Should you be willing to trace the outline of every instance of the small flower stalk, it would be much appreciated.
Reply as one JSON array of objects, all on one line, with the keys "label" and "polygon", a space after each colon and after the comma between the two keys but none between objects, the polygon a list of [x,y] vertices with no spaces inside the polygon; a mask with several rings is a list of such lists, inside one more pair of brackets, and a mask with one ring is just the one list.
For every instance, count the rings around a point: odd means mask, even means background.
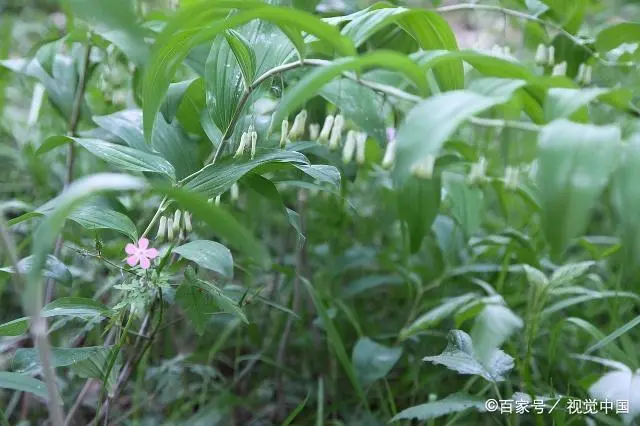
[{"label": "small flower stalk", "polygon": [[414,164],[411,168],[411,174],[416,177],[422,179],[432,179],[434,171],[436,158],[434,155],[428,155],[425,159],[419,162]]},{"label": "small flower stalk", "polygon": [[328,115],[325,119],[323,126],[318,137],[319,142],[324,144],[328,143],[332,129],[334,125],[335,117],[332,115]]},{"label": "small flower stalk", "polygon": [[334,150],[338,149],[340,145],[343,128],[345,123],[344,118],[341,114],[336,116],[334,121],[332,130],[331,131],[331,135],[329,141],[329,149]]}]

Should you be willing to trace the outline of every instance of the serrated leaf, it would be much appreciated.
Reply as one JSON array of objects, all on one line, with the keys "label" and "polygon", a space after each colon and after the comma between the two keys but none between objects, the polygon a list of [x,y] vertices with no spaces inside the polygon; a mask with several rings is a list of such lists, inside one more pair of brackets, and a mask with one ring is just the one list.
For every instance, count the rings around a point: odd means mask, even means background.
[{"label": "serrated leaf", "polygon": [[617,153],[620,148],[620,129],[616,126],[599,126],[573,123],[565,120],[557,120],[543,128],[539,135],[538,170],[536,176],[543,212],[543,230],[554,256],[558,256],[565,250],[571,239],[580,235],[588,223],[590,210],[595,204],[616,165]]},{"label": "serrated leaf", "polygon": [[469,293],[463,295],[451,298],[446,300],[442,303],[434,308],[428,311],[419,317],[412,323],[400,331],[400,338],[404,340],[428,328],[436,325],[446,318],[452,315],[458,310],[468,303],[479,297],[476,293]]},{"label": "serrated leaf", "polygon": [[[62,284],[67,286],[71,285],[72,279],[72,275],[66,266],[58,259],[52,255],[48,255],[42,270],[42,273],[44,277],[52,279]],[[18,262],[18,271],[22,274],[28,274],[32,271],[34,259],[34,256],[28,256]],[[14,274],[15,270],[12,266],[0,268],[0,271]]]},{"label": "serrated leaf", "polygon": [[353,349],[352,356],[352,361],[357,375],[363,386],[367,386],[377,380],[386,377],[393,367],[398,361],[402,354],[402,348],[398,347],[392,348],[382,345],[366,337],[358,339]]},{"label": "serrated leaf", "polygon": [[408,408],[395,415],[390,421],[393,422],[400,420],[409,420],[413,419],[422,420],[427,420],[463,411],[469,409],[474,409],[482,412],[486,412],[485,404],[486,398],[459,393],[447,395],[444,399],[423,404]]},{"label": "serrated leaf", "polygon": [[13,390],[30,393],[47,400],[48,396],[45,383],[23,374],[11,372],[0,372],[0,388]]},{"label": "serrated leaf", "polygon": [[448,344],[441,355],[424,357],[423,360],[425,361],[443,365],[452,370],[464,375],[477,375],[482,377],[491,382],[498,382],[506,380],[504,375],[510,371],[514,365],[514,359],[500,350],[496,350],[484,366],[474,353],[473,343],[470,336],[462,330],[451,330],[448,336]]},{"label": "serrated leaf", "polygon": [[205,268],[219,273],[230,280],[233,276],[233,258],[228,248],[221,244],[213,241],[203,240],[195,240],[187,243],[173,249],[173,252],[178,254],[183,257],[192,261]]}]

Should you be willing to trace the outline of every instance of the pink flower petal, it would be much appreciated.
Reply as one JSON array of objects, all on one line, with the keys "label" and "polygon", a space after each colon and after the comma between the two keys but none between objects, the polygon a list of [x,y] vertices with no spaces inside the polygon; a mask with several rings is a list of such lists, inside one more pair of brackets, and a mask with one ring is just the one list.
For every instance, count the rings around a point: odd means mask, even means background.
[{"label": "pink flower petal", "polygon": [[130,255],[135,255],[133,254],[137,253],[138,249],[134,244],[128,243],[125,248],[125,252]]},{"label": "pink flower petal", "polygon": [[141,251],[147,249],[149,244],[149,240],[148,239],[143,237],[138,242],[138,247]]},{"label": "pink flower petal", "polygon": [[150,267],[150,261],[147,257],[141,256],[140,259],[140,264],[141,268],[146,270],[147,269]]},{"label": "pink flower petal", "polygon": [[159,254],[157,249],[153,248],[152,248],[145,250],[143,253],[144,256],[150,259],[154,259],[154,258],[158,257]]},{"label": "pink flower petal", "polygon": [[127,258],[127,263],[132,267],[136,265],[140,259],[138,255],[136,254],[132,255]]}]

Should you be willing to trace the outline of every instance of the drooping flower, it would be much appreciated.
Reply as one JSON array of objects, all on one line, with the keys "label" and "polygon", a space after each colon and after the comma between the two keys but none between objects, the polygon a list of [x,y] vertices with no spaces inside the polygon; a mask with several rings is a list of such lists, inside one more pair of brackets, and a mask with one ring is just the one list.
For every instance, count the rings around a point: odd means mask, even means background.
[{"label": "drooping flower", "polygon": [[393,127],[387,127],[386,130],[387,141],[390,142],[391,142],[395,141],[396,131],[397,130]]},{"label": "drooping flower", "polygon": [[147,270],[150,266],[150,261],[158,256],[158,251],[154,248],[148,248],[149,244],[149,240],[146,238],[141,238],[136,245],[129,243],[125,248],[125,252],[130,256],[126,258],[128,264],[133,267],[139,263],[141,268]]}]

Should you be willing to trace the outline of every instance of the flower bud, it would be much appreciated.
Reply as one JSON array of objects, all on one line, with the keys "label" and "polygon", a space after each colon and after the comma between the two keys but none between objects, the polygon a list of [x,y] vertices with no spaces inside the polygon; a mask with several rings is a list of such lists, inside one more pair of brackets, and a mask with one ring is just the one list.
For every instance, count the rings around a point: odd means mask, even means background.
[{"label": "flower bud", "polygon": [[255,156],[257,146],[257,142],[258,136],[257,132],[255,130],[250,133],[251,149],[251,158],[252,160]]},{"label": "flower bud", "polygon": [[193,232],[192,231],[191,213],[189,212],[185,212],[183,218],[184,216],[184,227],[187,233]]},{"label": "flower bud", "polygon": [[555,47],[552,45],[550,45],[547,50],[547,65],[550,66],[554,66],[555,62]]},{"label": "flower bud", "polygon": [[433,173],[435,168],[435,163],[436,159],[434,155],[428,155],[425,159],[419,162],[414,164],[411,168],[411,174],[419,178],[424,179],[429,179],[433,177]]},{"label": "flower bud", "polygon": [[514,190],[518,188],[519,182],[519,172],[517,168],[511,166],[507,166],[505,170],[504,185],[506,189]]},{"label": "flower bud", "polygon": [[280,147],[283,148],[285,147],[288,141],[287,134],[288,136],[289,127],[289,123],[286,119],[282,121],[281,128],[281,134]]},{"label": "flower bud", "polygon": [[213,204],[214,200],[213,198],[210,198],[206,201],[210,204]]},{"label": "flower bud", "polygon": [[329,147],[332,151],[339,147],[341,140],[341,135],[343,130],[344,124],[344,117],[340,114],[335,117],[335,118],[329,142]]},{"label": "flower bud", "polygon": [[584,74],[583,83],[585,85],[590,85],[592,80],[592,75],[593,69],[591,65],[586,65]]},{"label": "flower bud", "polygon": [[300,137],[304,134],[305,127],[306,125],[307,111],[303,109],[295,116],[294,123],[288,135],[289,139],[294,140]]},{"label": "flower bud", "polygon": [[319,136],[318,138],[319,142],[324,143],[328,142],[334,123],[335,119],[333,115],[328,115],[325,119],[324,123]]},{"label": "flower bud", "polygon": [[366,159],[366,149],[367,133],[361,132],[356,134],[355,139],[356,137],[356,163],[361,165],[365,163]]},{"label": "flower bud", "polygon": [[170,217],[168,220],[167,218],[167,229],[168,241],[173,241],[174,239],[174,230],[173,221]]},{"label": "flower bud", "polygon": [[233,202],[237,202],[239,198],[239,187],[237,183],[233,183],[230,189],[230,193],[231,201]]},{"label": "flower bud", "polygon": [[178,233],[180,229],[180,222],[181,216],[181,212],[179,209],[175,211],[173,221],[173,229],[174,233]]},{"label": "flower bud", "polygon": [[349,131],[347,134],[342,156],[343,163],[348,164],[352,160],[356,147],[356,135],[354,131]]},{"label": "flower bud", "polygon": [[548,61],[548,51],[547,47],[543,44],[539,44],[536,51],[535,60],[536,65],[542,66],[547,65]]},{"label": "flower bud", "polygon": [[581,63],[578,68],[578,71],[575,79],[578,84],[582,84],[584,82],[585,70],[586,65],[585,63]]},{"label": "flower bud", "polygon": [[473,184],[478,183],[484,181],[486,174],[487,165],[486,164],[486,159],[483,157],[481,157],[478,162],[472,165],[470,173],[468,177],[470,183]]},{"label": "flower bud", "polygon": [[320,132],[320,125],[316,123],[313,123],[309,125],[309,136],[310,140],[317,140],[319,136]]},{"label": "flower bud", "polygon": [[215,198],[215,204],[216,206],[220,206],[221,202],[221,195],[217,195]]},{"label": "flower bud", "polygon": [[245,132],[241,135],[241,140],[237,150],[234,156],[235,159],[243,154],[245,149],[249,143],[250,139],[249,133]]},{"label": "flower bud", "polygon": [[567,67],[567,63],[563,61],[563,62],[560,63],[554,66],[552,72],[552,76],[564,76],[566,75]]},{"label": "flower bud", "polygon": [[157,242],[162,242],[164,239],[166,233],[167,219],[165,216],[161,216],[159,222],[158,231],[156,236],[155,239]]},{"label": "flower bud", "polygon": [[396,143],[394,139],[387,144],[387,145],[384,156],[382,162],[382,167],[386,169],[390,168],[393,164],[395,160]]}]

